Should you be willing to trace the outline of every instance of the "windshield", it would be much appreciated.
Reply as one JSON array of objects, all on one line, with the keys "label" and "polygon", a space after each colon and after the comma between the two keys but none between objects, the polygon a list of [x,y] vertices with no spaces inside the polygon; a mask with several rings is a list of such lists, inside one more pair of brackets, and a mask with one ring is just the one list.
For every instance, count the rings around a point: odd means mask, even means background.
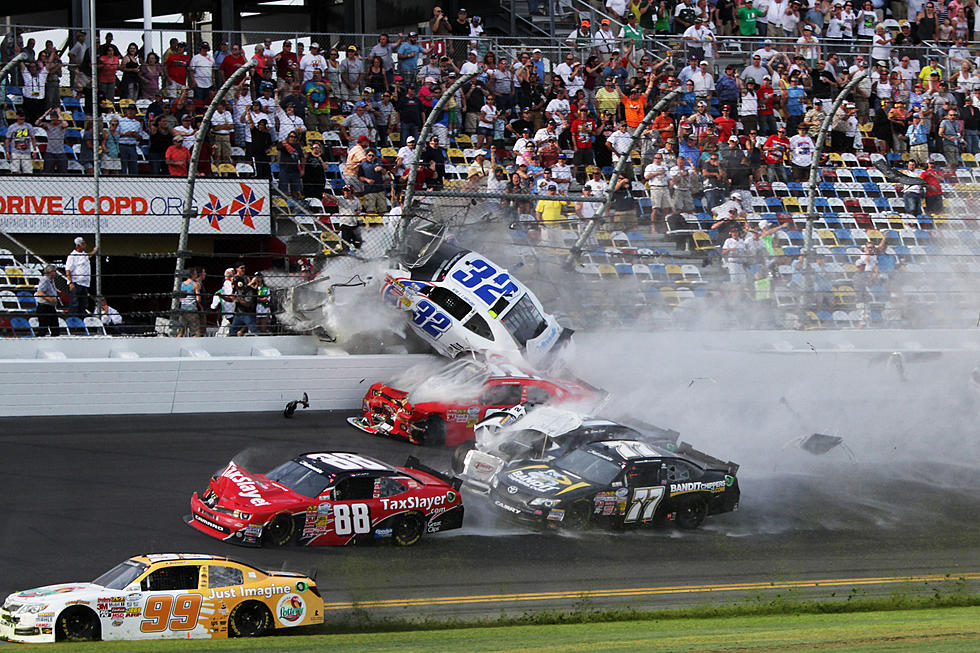
[{"label": "windshield", "polygon": [[119,564],[94,580],[93,583],[109,589],[122,590],[133,583],[150,565],[132,560],[128,560]]},{"label": "windshield", "polygon": [[266,476],[271,480],[284,486],[301,495],[312,498],[319,496],[328,485],[331,480],[319,472],[293,461],[288,461],[269,472]]},{"label": "windshield", "polygon": [[500,321],[522,348],[527,341],[536,337],[542,333],[547,326],[543,317],[533,303],[529,295],[525,294]]},{"label": "windshield", "polygon": [[575,474],[596,484],[607,485],[611,483],[621,471],[620,465],[597,455],[587,449],[578,449],[565,455],[555,461],[555,466]]}]

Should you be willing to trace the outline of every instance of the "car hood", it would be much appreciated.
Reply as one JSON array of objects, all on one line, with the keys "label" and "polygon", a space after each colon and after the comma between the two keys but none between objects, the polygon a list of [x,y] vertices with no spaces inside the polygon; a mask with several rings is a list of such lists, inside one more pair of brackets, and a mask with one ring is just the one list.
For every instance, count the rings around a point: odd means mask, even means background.
[{"label": "car hood", "polygon": [[596,484],[569,472],[545,463],[534,463],[523,461],[509,466],[497,474],[498,491],[509,494],[552,498],[562,500],[575,497],[598,488]]},{"label": "car hood", "polygon": [[219,505],[227,507],[237,507],[249,512],[266,509],[273,510],[279,506],[292,505],[301,500],[300,496],[288,489],[272,481],[262,474],[252,473],[231,461],[221,473],[213,479],[210,486],[219,499]]},{"label": "car hood", "polygon": [[76,582],[51,585],[16,592],[7,596],[4,605],[12,604],[43,603],[49,603],[53,601],[85,599],[109,592],[118,593],[122,590],[109,590],[99,585],[85,582]]}]

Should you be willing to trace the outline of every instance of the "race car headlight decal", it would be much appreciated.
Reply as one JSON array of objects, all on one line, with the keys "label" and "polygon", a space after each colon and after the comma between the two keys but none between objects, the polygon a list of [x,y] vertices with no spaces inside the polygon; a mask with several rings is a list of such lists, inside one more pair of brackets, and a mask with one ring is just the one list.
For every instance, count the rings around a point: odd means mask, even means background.
[{"label": "race car headlight decal", "polygon": [[243,520],[247,520],[251,519],[251,513],[241,511],[237,510],[232,510],[231,515],[235,518]]},{"label": "race car headlight decal", "polygon": [[540,497],[532,499],[529,503],[530,506],[539,507],[547,507],[549,508],[557,506],[560,502],[560,500],[547,498],[542,498]]},{"label": "race car headlight decal", "polygon": [[490,483],[493,488],[497,488],[499,483],[497,476],[494,476],[491,481],[491,483]]},{"label": "race car headlight decal", "polygon": [[44,610],[48,606],[45,604],[26,604],[19,612],[31,614],[36,614]]}]

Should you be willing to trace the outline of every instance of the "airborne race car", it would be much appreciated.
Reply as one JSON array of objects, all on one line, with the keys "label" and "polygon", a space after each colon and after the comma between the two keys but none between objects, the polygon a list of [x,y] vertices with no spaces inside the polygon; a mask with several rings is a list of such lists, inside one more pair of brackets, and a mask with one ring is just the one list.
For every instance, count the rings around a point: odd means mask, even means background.
[{"label": "airborne race car", "polygon": [[237,544],[255,546],[283,546],[294,541],[304,546],[341,545],[387,540],[404,547],[416,543],[424,534],[459,528],[462,523],[464,508],[458,491],[459,481],[447,479],[410,457],[403,468],[396,468],[369,457],[346,452],[304,454],[286,462],[264,475],[252,473],[232,461],[213,477],[202,496],[195,492],[191,499],[192,514],[184,519],[192,527],[210,536]]},{"label": "airborne race car", "polygon": [[411,313],[410,328],[440,355],[452,358],[463,352],[494,353],[506,356],[513,360],[524,360],[536,367],[546,366],[570,341],[572,330],[562,327],[554,316],[547,314],[534,294],[505,270],[477,253],[444,243],[424,263],[409,270],[389,270],[381,291],[384,302]]},{"label": "airborne race car", "polygon": [[525,402],[536,404],[568,402],[597,402],[603,398],[603,392],[582,382],[548,380],[525,371],[514,365],[502,364],[485,365],[466,360],[452,362],[437,374],[410,391],[398,389],[382,383],[374,383],[363,398],[362,416],[347,418],[351,425],[367,433],[406,440],[414,444],[454,446],[473,439],[473,426],[486,416]]},{"label": "airborne race car", "polygon": [[[536,428],[519,429],[519,423],[510,428],[518,429],[515,448],[503,443],[492,450],[501,455],[481,451],[468,451],[454,457],[454,466],[462,466],[465,479],[488,480],[490,501],[501,513],[521,522],[551,527],[580,528],[591,526],[606,528],[632,528],[673,522],[680,528],[691,529],[699,527],[707,515],[737,510],[740,493],[736,476],[738,465],[710,457],[684,443],[677,445],[658,434],[649,442],[619,431],[629,428],[608,421],[585,419],[577,427],[571,421],[556,429],[558,434],[545,434]],[[519,455],[522,450],[527,453],[522,457],[506,464],[509,453]]]},{"label": "airborne race car", "polygon": [[218,556],[195,554],[149,554],[129,558],[93,581],[52,585],[9,594],[0,610],[0,636],[12,641],[34,643],[61,641],[157,639],[164,638],[218,638],[261,635],[272,629],[323,623],[323,602],[313,580],[301,574],[283,571],[265,571],[245,563]]}]

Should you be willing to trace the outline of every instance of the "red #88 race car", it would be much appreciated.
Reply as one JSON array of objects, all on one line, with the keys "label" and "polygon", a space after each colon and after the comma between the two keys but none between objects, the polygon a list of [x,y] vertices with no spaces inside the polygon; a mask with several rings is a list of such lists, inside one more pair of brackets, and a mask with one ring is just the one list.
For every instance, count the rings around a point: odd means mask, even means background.
[{"label": "red #88 race car", "polygon": [[191,499],[191,514],[184,518],[191,527],[218,539],[246,546],[283,546],[292,542],[307,546],[340,545],[388,540],[403,546],[413,545],[424,534],[460,528],[464,510],[458,490],[460,481],[443,477],[433,470],[421,466],[416,459],[410,457],[404,468],[396,468],[376,459],[349,452],[314,452],[300,455],[265,474],[252,473],[232,461],[212,479],[203,494],[194,493]]},{"label": "red #88 race car", "polygon": [[474,439],[474,425],[492,413],[525,403],[536,404],[576,403],[593,405],[605,398],[606,393],[581,381],[546,379],[512,364],[498,361],[485,364],[467,360],[452,362],[435,375],[428,378],[417,387],[407,390],[380,382],[372,385],[362,400],[362,416],[347,418],[351,425],[367,433],[405,440],[417,445],[454,446]]}]

